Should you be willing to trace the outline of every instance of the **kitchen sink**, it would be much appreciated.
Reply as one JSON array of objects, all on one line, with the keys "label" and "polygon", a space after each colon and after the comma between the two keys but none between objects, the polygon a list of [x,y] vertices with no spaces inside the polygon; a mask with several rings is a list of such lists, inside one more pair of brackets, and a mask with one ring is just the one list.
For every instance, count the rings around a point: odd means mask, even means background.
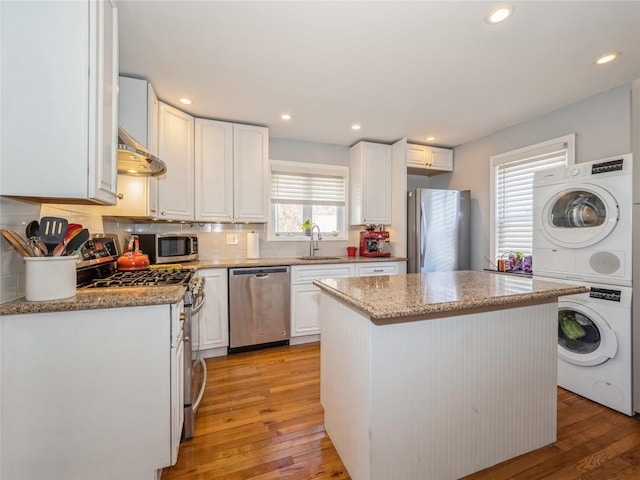
[{"label": "kitchen sink", "polygon": [[328,256],[303,256],[299,257],[296,257],[300,260],[309,260],[307,261],[316,260],[336,260],[341,258],[342,257]]}]

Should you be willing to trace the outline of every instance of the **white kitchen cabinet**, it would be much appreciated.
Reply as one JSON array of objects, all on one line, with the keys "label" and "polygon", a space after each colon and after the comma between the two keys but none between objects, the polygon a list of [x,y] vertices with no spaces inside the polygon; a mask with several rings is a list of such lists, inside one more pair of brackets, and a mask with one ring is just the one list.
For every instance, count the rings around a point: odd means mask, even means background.
[{"label": "white kitchen cabinet", "polygon": [[453,150],[444,148],[427,146],[416,144],[407,144],[407,168],[409,173],[416,174],[432,175],[434,174],[453,171]]},{"label": "white kitchen cabinet", "polygon": [[268,128],[230,123],[204,119],[196,119],[195,146],[195,221],[233,222],[237,221],[257,223],[266,222],[268,217],[268,190],[269,186],[268,155]]},{"label": "white kitchen cabinet", "polygon": [[182,303],[162,305],[0,316],[2,363],[1,389],[2,393],[2,478],[19,478],[59,480],[154,478],[157,470],[175,463],[182,425],[182,325]]},{"label": "white kitchen cabinet", "polygon": [[[154,155],[158,154],[158,133],[159,111],[158,99],[151,84],[145,80],[119,76],[119,125],[138,142]],[[117,186],[117,205],[101,208],[102,215],[111,216],[123,216],[131,218],[148,218],[157,219],[159,215],[158,204],[158,178],[154,177],[119,174]]]},{"label": "white kitchen cabinet", "polygon": [[160,220],[194,220],[194,197],[193,193],[194,181],[194,117],[160,101],[159,106],[159,134],[158,156],[167,164],[167,172],[158,177],[158,203]]},{"label": "white kitchen cabinet", "polygon": [[0,25],[2,52],[0,71],[2,88],[0,167],[2,171],[0,187],[3,195],[46,198],[59,202],[70,201],[85,203],[115,204],[117,168],[116,161],[117,125],[118,28],[117,11],[110,1],[85,1],[71,2],[0,2]]},{"label": "white kitchen cabinet", "polygon": [[320,289],[312,284],[313,280],[321,278],[341,278],[354,276],[353,264],[331,264],[329,265],[315,265],[291,266],[291,337],[297,337],[320,334],[321,328],[321,322],[319,314]]},{"label": "white kitchen cabinet", "polygon": [[193,320],[192,327],[192,347],[193,351],[209,350],[214,348],[225,347],[229,346],[228,319],[228,278],[227,269],[199,269],[197,275],[204,278],[203,290],[205,297],[204,306]]},{"label": "white kitchen cabinet", "polygon": [[355,276],[359,277],[387,275],[393,275],[405,273],[406,268],[403,268],[403,262],[368,262],[366,263],[359,263],[355,265]]},{"label": "white kitchen cabinet", "polygon": [[391,224],[392,147],[388,145],[365,142],[359,142],[351,148],[350,157],[350,170],[349,174],[350,184],[351,225],[374,224]]}]

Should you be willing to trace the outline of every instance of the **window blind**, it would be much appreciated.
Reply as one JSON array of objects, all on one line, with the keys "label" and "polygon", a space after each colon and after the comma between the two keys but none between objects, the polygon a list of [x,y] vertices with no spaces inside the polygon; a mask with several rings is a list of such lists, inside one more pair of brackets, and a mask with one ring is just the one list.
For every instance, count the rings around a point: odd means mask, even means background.
[{"label": "window blind", "polygon": [[567,165],[568,161],[568,147],[566,143],[531,150],[525,154],[520,153],[511,157],[504,158],[495,167],[495,251],[498,258],[505,253],[519,251],[526,255],[532,255],[533,219],[533,176],[535,172],[550,168]]},{"label": "window blind", "polygon": [[271,182],[271,195],[272,203],[281,204],[345,206],[346,201],[345,184],[345,177],[341,175],[333,175],[297,172],[278,171],[272,169]]}]

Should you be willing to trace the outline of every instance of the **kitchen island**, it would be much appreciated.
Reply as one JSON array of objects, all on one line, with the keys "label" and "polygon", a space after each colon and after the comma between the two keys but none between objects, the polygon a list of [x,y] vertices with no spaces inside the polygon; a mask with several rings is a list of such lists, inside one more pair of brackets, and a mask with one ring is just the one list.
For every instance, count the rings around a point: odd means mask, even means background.
[{"label": "kitchen island", "polygon": [[481,272],[461,271],[374,277],[317,280],[313,283],[322,289],[321,401],[325,411],[325,428],[353,479],[456,479],[521,454],[554,442],[556,438],[556,400],[557,297],[585,292],[583,287]]}]

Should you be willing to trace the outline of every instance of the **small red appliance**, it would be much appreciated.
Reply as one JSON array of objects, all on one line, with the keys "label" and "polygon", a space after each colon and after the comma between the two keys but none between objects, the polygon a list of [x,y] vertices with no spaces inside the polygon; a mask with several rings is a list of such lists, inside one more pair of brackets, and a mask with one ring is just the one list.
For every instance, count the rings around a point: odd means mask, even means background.
[{"label": "small red appliance", "polygon": [[386,244],[389,240],[389,232],[382,230],[374,230],[374,227],[371,227],[366,230],[360,232],[360,256],[369,257],[386,257],[391,255],[390,251],[385,251]]}]

